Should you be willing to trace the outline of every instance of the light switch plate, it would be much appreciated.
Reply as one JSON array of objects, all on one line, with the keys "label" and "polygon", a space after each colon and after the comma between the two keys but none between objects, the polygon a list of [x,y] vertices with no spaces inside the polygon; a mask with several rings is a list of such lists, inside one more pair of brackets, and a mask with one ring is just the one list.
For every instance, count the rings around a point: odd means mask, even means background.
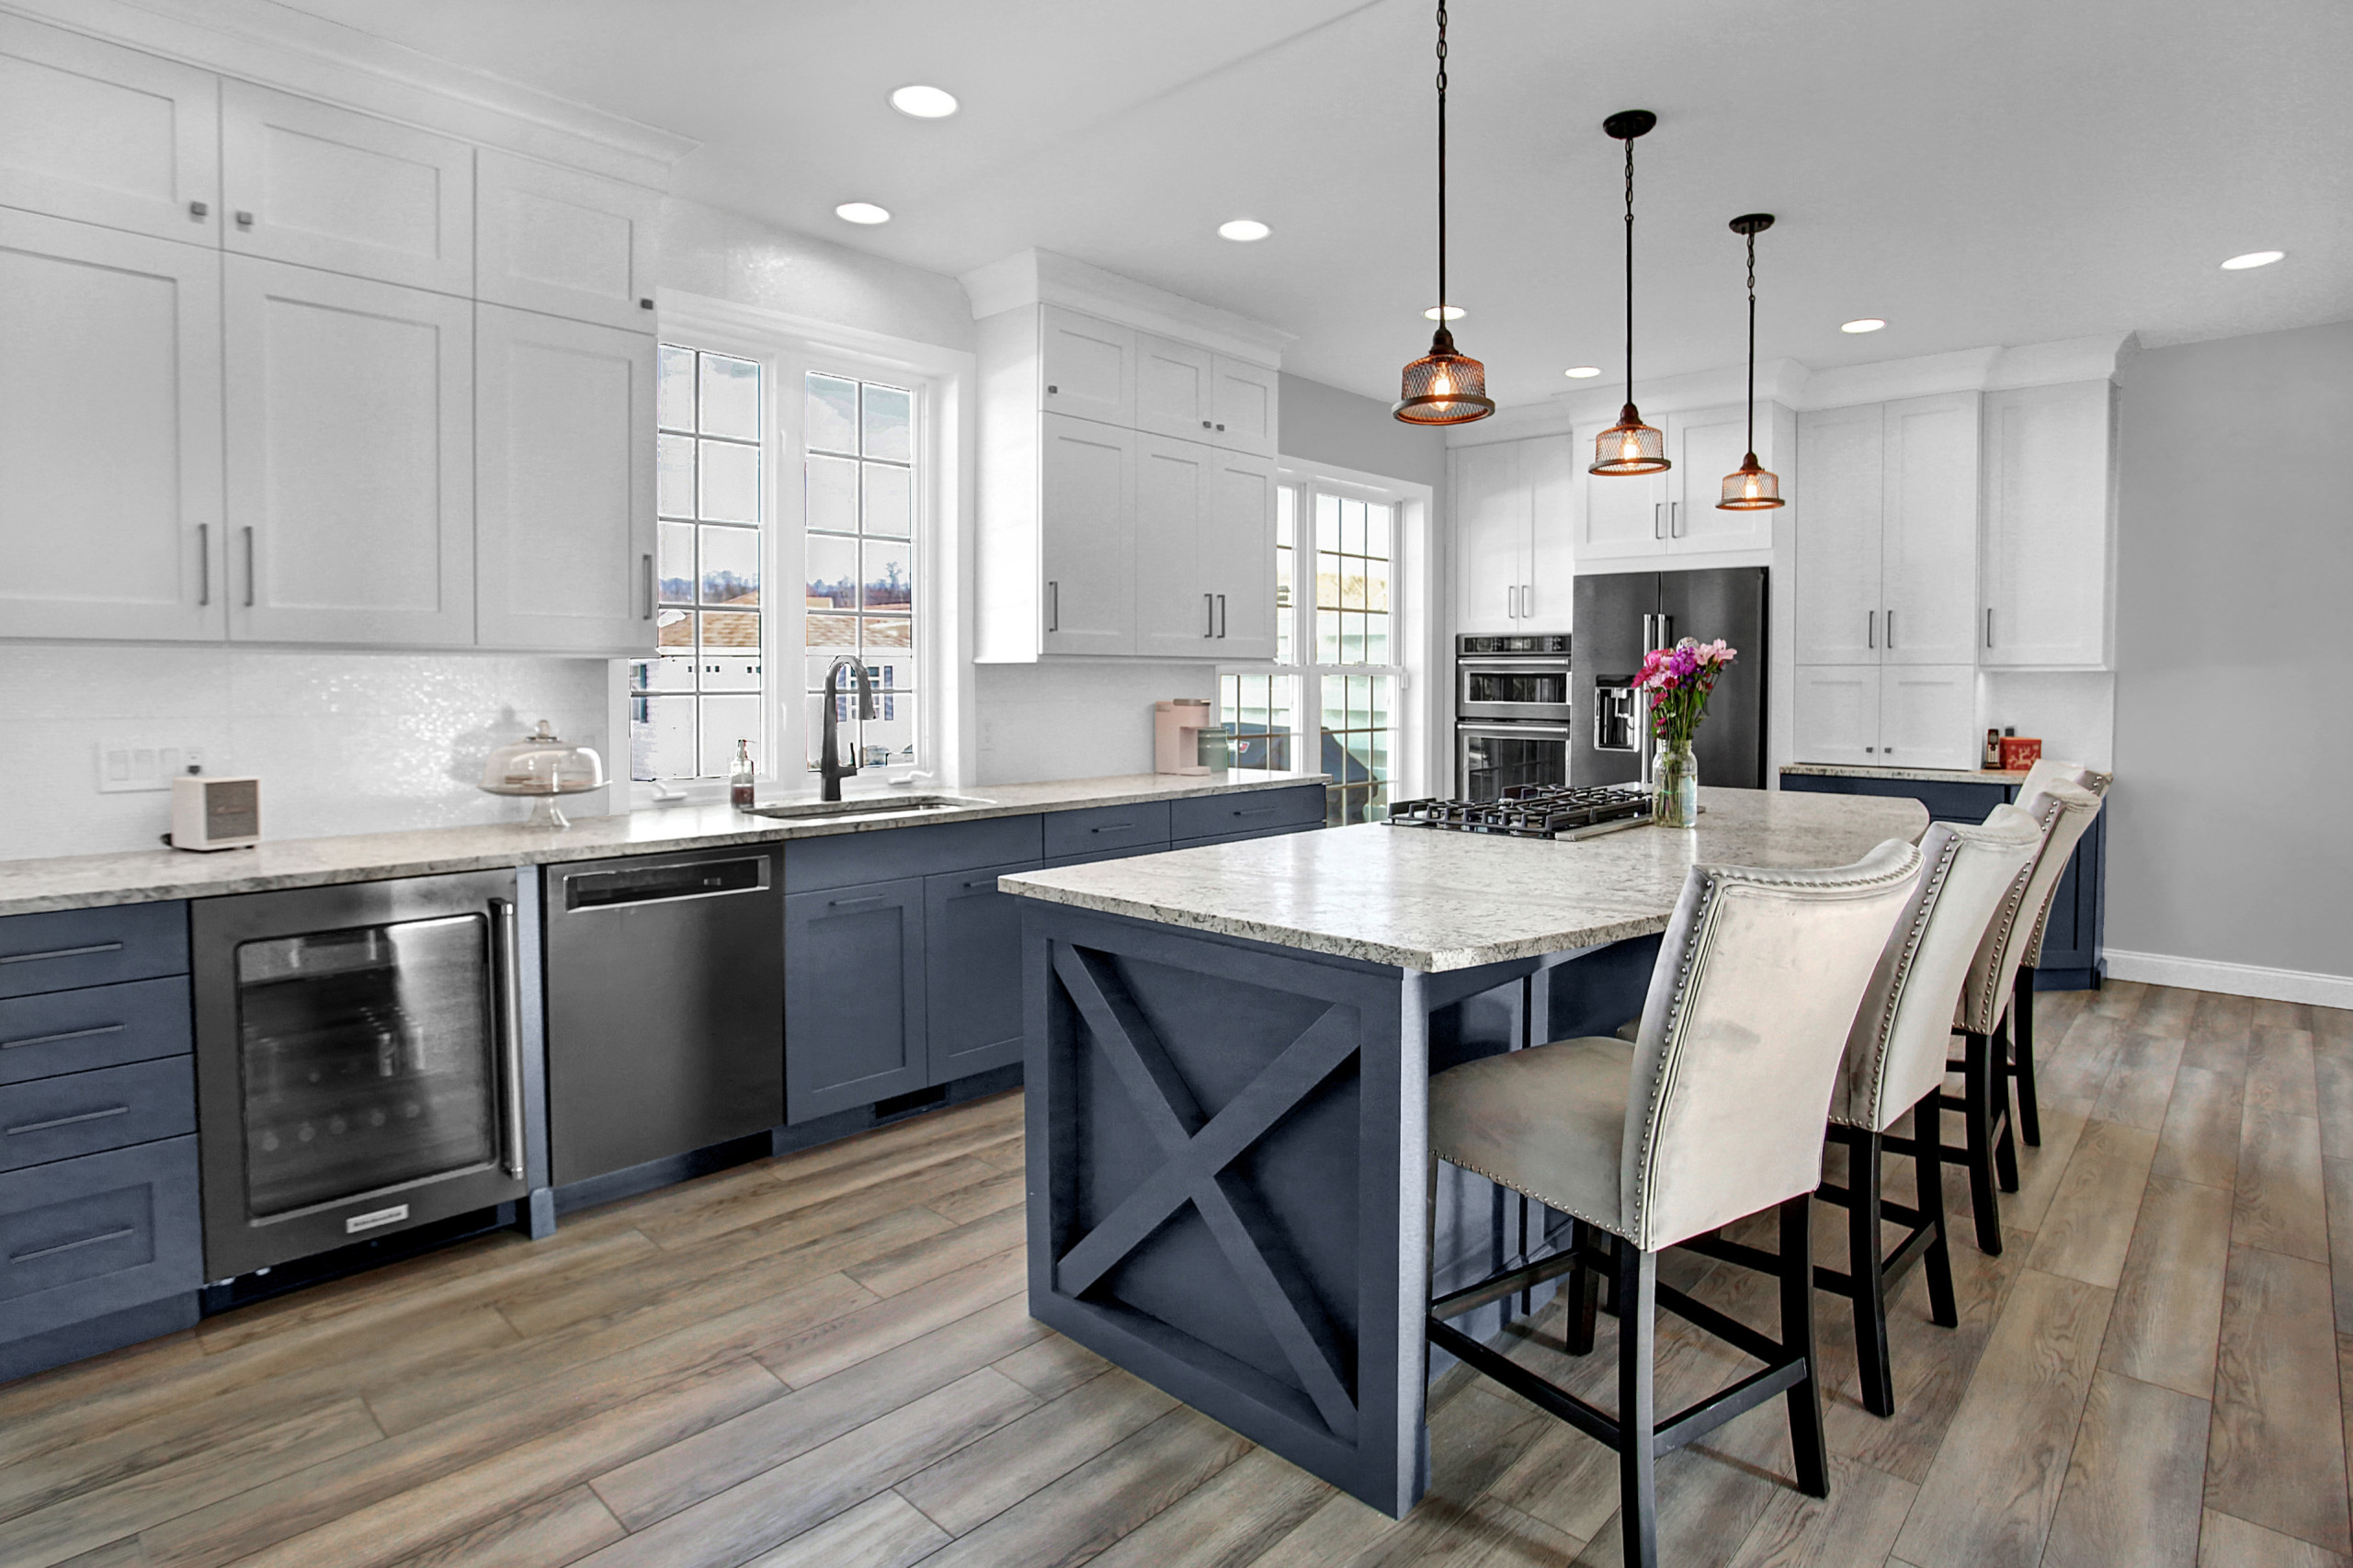
[{"label": "light switch plate", "polygon": [[173,778],[203,764],[202,748],[141,739],[101,739],[97,749],[98,792],[168,791]]}]

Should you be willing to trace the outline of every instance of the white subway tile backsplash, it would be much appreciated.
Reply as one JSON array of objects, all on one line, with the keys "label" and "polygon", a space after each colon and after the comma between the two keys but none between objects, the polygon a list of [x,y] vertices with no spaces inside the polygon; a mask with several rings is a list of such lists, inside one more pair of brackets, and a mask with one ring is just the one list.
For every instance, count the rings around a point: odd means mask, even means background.
[{"label": "white subway tile backsplash", "polygon": [[[153,847],[169,824],[166,793],[101,794],[96,786],[100,740],[202,747],[208,773],[253,773],[263,778],[264,834],[276,839],[519,820],[529,803],[483,794],[474,786],[486,751],[547,718],[563,737],[597,747],[613,764],[606,735],[608,665],[604,660],[455,653],[360,653],[206,647],[26,645],[0,648],[0,690],[6,691],[11,810],[0,813],[0,859]],[[579,815],[603,810],[602,796],[582,797]]]}]

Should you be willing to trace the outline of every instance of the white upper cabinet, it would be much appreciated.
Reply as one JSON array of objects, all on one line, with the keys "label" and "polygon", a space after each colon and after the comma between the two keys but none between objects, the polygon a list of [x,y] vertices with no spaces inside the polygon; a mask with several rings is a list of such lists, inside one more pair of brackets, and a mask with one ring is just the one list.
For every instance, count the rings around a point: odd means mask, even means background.
[{"label": "white upper cabinet", "polygon": [[[1214,356],[1211,351],[1147,334],[1135,335],[1134,427],[1143,433],[1207,442],[1214,427]],[[1078,411],[1060,404],[1053,394],[1048,405],[1066,413]]]},{"label": "white upper cabinet", "polygon": [[334,643],[464,646],[474,641],[472,303],[435,293],[233,255],[223,262],[230,631],[234,639]]},{"label": "white upper cabinet", "polygon": [[653,284],[660,198],[654,190],[483,148],[477,155],[475,180],[475,295],[483,301],[648,334],[655,330]]},{"label": "white upper cabinet", "polygon": [[1574,443],[1558,437],[1542,437],[1522,441],[1521,477],[1529,491],[1529,531],[1518,601],[1518,631],[1569,631],[1574,602],[1574,521],[1577,480],[1584,476]]},{"label": "white upper cabinet", "polygon": [[1507,441],[1453,449],[1449,455],[1452,472],[1451,525],[1455,542],[1456,630],[1461,633],[1508,632],[1520,630],[1519,597],[1525,575],[1533,494],[1522,479],[1522,442]]},{"label": "white upper cabinet", "polygon": [[[1671,467],[1664,472],[1645,475],[1597,475],[1589,472],[1590,454],[1598,427],[1579,431],[1574,437],[1584,503],[1576,534],[1576,554],[1586,561],[1714,555],[1771,549],[1774,511],[1720,511],[1722,478],[1738,468],[1747,448],[1747,411],[1745,403],[1665,415],[1659,423]],[[1757,407],[1757,449],[1762,466],[1779,472],[1793,425],[1789,409],[1768,403]]]},{"label": "white upper cabinet", "polygon": [[485,646],[623,653],[651,652],[654,642],[655,342],[650,335],[485,304],[475,307],[475,519],[477,642]]},{"label": "white upper cabinet", "polygon": [[1884,404],[1882,578],[1882,640],[1888,661],[1906,665],[1972,665],[1976,643],[1976,585],[1979,458],[1979,393],[1953,392]]},{"label": "white upper cabinet", "polygon": [[0,637],[217,640],[225,627],[222,554],[220,256],[214,250],[32,214],[0,210]]},{"label": "white upper cabinet", "polygon": [[1201,525],[1217,451],[1198,442],[1144,433],[1136,440],[1133,502],[1134,537],[1134,653],[1159,657],[1199,657],[1213,644],[1216,634],[1215,594],[1203,582]]},{"label": "white upper cabinet", "polygon": [[1222,660],[1272,659],[1277,652],[1275,581],[1276,474],[1273,460],[1244,453],[1214,452],[1199,528],[1199,566],[1203,591],[1214,595],[1216,621],[1215,655]]},{"label": "white upper cabinet", "polygon": [[1051,653],[1123,654],[1135,651],[1135,529],[1132,525],[1138,436],[1133,431],[1048,413],[1044,417],[1038,463],[1037,547],[1042,582],[1040,650]]},{"label": "white upper cabinet", "polygon": [[2113,539],[2113,387],[2105,380],[1995,392],[1984,398],[1983,589],[1978,662],[1988,668],[2099,669],[2111,662],[2110,561]]},{"label": "white upper cabinet", "polygon": [[233,252],[461,296],[473,292],[473,149],[464,142],[233,80],[222,83],[223,243]]},{"label": "white upper cabinet", "polygon": [[1575,551],[1580,560],[1594,562],[1656,556],[1665,551],[1667,487],[1665,474],[1626,475],[1596,475],[1588,471],[1595,432],[1581,430],[1574,434],[1570,442],[1581,460],[1575,464],[1584,499],[1576,532]]},{"label": "white upper cabinet", "polygon": [[1881,660],[1881,510],[1884,497],[1883,419],[1881,404],[1869,404],[1806,413],[1799,421],[1799,466],[1805,478],[1805,501],[1795,536],[1795,660],[1802,665],[1878,665]]},{"label": "white upper cabinet", "polygon": [[1211,432],[1203,437],[1214,445],[1269,459],[1278,455],[1279,372],[1273,369],[1221,355],[1214,357]]},{"label": "white upper cabinet", "polygon": [[1056,305],[1041,307],[1040,328],[1040,406],[1045,412],[1136,428],[1138,335],[1134,330]]},{"label": "white upper cabinet", "polygon": [[210,73],[11,16],[0,16],[0,204],[165,238],[215,245],[221,224],[218,80]]}]

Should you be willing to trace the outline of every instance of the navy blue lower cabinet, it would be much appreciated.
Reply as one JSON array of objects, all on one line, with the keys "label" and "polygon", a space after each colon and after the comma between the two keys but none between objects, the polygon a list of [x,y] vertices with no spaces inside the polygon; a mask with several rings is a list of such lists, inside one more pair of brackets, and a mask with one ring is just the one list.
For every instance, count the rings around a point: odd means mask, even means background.
[{"label": "navy blue lower cabinet", "polygon": [[[10,1343],[63,1331],[159,1301],[183,1299],[191,1323],[202,1267],[196,1138],[185,1135],[0,1174],[0,1377],[34,1369],[13,1366]],[[68,1348],[43,1365],[112,1347],[96,1344]]]},{"label": "navy blue lower cabinet", "polygon": [[794,1124],[926,1087],[931,1080],[926,1038],[925,878],[910,878],[788,895],[785,900],[786,1010],[785,1042],[787,1124]]},{"label": "navy blue lower cabinet", "polygon": [[928,1084],[938,1085],[1022,1061],[1021,900],[997,891],[998,877],[1035,869],[1029,864],[930,876],[925,880],[925,963],[926,989]]}]

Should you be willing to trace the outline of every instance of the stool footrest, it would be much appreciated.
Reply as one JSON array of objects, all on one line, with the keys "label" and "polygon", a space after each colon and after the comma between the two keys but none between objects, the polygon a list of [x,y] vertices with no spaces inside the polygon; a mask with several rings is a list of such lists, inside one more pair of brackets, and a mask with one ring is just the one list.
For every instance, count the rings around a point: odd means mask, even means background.
[{"label": "stool footrest", "polygon": [[1782,1345],[1742,1323],[1673,1287],[1661,1283],[1656,1288],[1656,1303],[1752,1357],[1769,1365],[1779,1362],[1786,1353]]},{"label": "stool footrest", "polygon": [[[1724,1238],[1720,1233],[1707,1233],[1677,1244],[1679,1247],[1703,1256],[1733,1263],[1760,1272],[1772,1273],[1778,1270],[1780,1261],[1777,1254]],[[1667,1288],[1661,1286],[1662,1297]]]},{"label": "stool footrest", "polygon": [[1566,1250],[1514,1269],[1506,1270],[1473,1284],[1436,1298],[1427,1309],[1432,1317],[1456,1316],[1557,1278],[1580,1266],[1592,1267],[1591,1261]]},{"label": "stool footrest", "polygon": [[1542,1410],[1615,1449],[1622,1450],[1621,1426],[1614,1415],[1571,1394],[1435,1316],[1428,1318],[1426,1329],[1431,1342]]},{"label": "stool footrest", "polygon": [[1654,1454],[1663,1455],[1686,1446],[1729,1421],[1797,1385],[1806,1378],[1807,1369],[1803,1357],[1790,1356],[1679,1412],[1654,1429]]}]

